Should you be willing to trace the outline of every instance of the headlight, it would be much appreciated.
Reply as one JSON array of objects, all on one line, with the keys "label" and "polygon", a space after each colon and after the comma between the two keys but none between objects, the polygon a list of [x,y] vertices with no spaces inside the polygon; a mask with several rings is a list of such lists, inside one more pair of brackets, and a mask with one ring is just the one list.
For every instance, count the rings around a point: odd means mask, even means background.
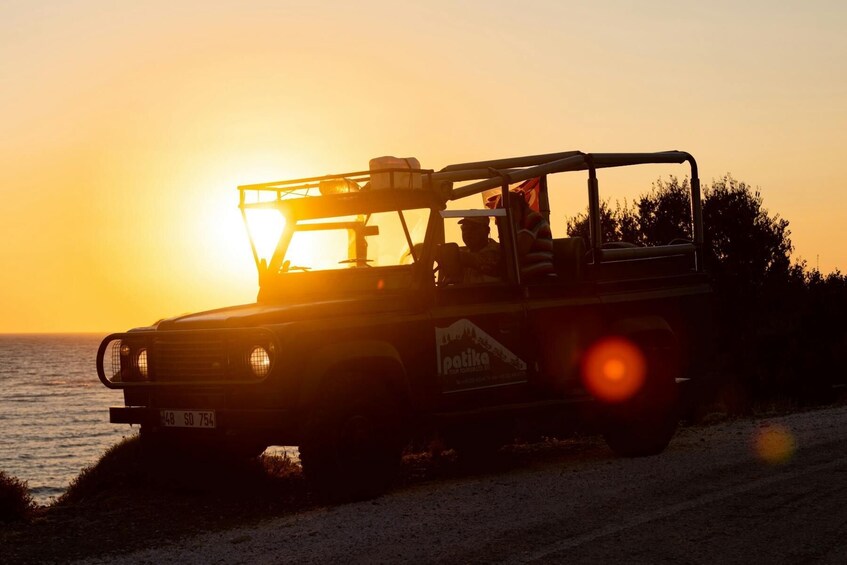
[{"label": "headlight", "polygon": [[140,375],[146,380],[148,377],[148,357],[146,348],[142,348],[137,352],[135,360],[136,366]]},{"label": "headlight", "polygon": [[149,380],[148,349],[144,344],[137,342],[120,341],[118,347],[119,357],[116,359],[113,352],[113,370],[116,374],[112,380],[128,382],[137,381],[145,381]]},{"label": "headlight", "polygon": [[263,346],[254,346],[249,352],[247,357],[248,365],[255,376],[260,377],[266,377],[270,370],[271,360],[271,351]]}]

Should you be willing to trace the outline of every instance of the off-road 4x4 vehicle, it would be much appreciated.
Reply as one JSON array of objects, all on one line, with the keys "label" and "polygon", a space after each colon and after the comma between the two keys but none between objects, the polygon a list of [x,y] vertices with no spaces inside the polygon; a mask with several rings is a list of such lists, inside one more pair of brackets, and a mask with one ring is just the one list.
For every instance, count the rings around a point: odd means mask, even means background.
[{"label": "off-road 4x4 vehicle", "polygon": [[[696,161],[686,152],[594,154],[567,152],[452,165],[438,172],[405,166],[239,187],[240,201],[260,278],[256,303],[181,316],[104,338],[98,352],[97,371],[104,386],[124,391],[124,406],[110,408],[111,422],[141,425],[142,442],[255,456],[269,445],[299,446],[304,473],[318,487],[352,493],[376,492],[391,477],[409,440],[437,435],[462,453],[508,440],[517,422],[552,428],[571,417],[594,419],[614,452],[626,456],[655,455],[667,446],[676,428],[678,386],[701,370],[710,292],[702,261],[703,229]],[[603,240],[597,170],[652,163],[691,165],[691,239],[647,248]],[[522,282],[511,207],[491,205],[493,191],[502,203],[525,196],[512,190],[526,181],[535,186],[533,207],[552,220],[555,275],[537,283]],[[487,217],[501,254],[502,275],[467,283],[456,266],[460,218]],[[550,216],[549,205],[556,174],[586,171],[590,238],[562,237],[564,217]],[[264,249],[252,217],[265,214],[278,223],[273,244]]]}]

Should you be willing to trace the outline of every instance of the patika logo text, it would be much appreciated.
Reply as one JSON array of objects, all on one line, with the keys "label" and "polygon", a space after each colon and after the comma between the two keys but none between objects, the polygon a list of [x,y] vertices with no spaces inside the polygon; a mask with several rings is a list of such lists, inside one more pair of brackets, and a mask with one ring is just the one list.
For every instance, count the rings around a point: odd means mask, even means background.
[{"label": "patika logo text", "polygon": [[515,383],[526,382],[526,363],[487,333],[468,319],[459,319],[445,328],[436,327],[437,359],[437,369],[441,379],[442,392],[452,392]]},{"label": "patika logo text", "polygon": [[487,352],[482,352],[470,347],[458,354],[442,358],[441,374],[445,375],[479,371],[490,369],[490,358]]}]

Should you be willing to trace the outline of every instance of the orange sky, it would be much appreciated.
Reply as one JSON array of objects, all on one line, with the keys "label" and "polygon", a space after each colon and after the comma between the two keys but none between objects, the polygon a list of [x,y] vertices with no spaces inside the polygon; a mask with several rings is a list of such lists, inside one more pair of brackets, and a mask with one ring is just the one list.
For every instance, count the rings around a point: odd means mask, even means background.
[{"label": "orange sky", "polygon": [[[106,1],[27,2],[8,0],[0,6],[0,174],[3,203],[0,212],[0,332],[119,331],[179,313],[254,300],[256,274],[237,208],[237,184],[364,169],[369,158],[381,155],[416,156],[424,167],[439,168],[453,162],[565,150],[618,151],[687,150],[697,157],[704,183],[727,173],[762,189],[767,208],[790,220],[795,255],[824,270],[847,269],[847,255],[840,229],[845,220],[847,163],[841,155],[847,130],[847,8],[840,2],[811,1],[777,9],[771,2],[562,2],[320,2],[148,2],[116,8]],[[650,188],[639,180],[630,196]]]}]

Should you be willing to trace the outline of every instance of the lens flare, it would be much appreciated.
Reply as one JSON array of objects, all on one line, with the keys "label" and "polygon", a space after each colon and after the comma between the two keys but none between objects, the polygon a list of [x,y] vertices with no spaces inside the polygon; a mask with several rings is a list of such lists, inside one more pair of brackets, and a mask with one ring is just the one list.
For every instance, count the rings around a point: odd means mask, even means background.
[{"label": "lens flare", "polygon": [[796,451],[797,446],[795,438],[790,429],[783,425],[779,424],[772,424],[765,427],[761,427],[754,433],[753,440],[753,449],[756,456],[763,462],[776,465],[786,463],[790,461]]},{"label": "lens flare", "polygon": [[585,386],[592,395],[603,401],[615,403],[624,401],[631,397],[639,391],[644,382],[646,374],[646,361],[640,349],[630,341],[623,338],[614,337],[602,340],[594,344],[585,354],[582,365],[582,379]]}]

